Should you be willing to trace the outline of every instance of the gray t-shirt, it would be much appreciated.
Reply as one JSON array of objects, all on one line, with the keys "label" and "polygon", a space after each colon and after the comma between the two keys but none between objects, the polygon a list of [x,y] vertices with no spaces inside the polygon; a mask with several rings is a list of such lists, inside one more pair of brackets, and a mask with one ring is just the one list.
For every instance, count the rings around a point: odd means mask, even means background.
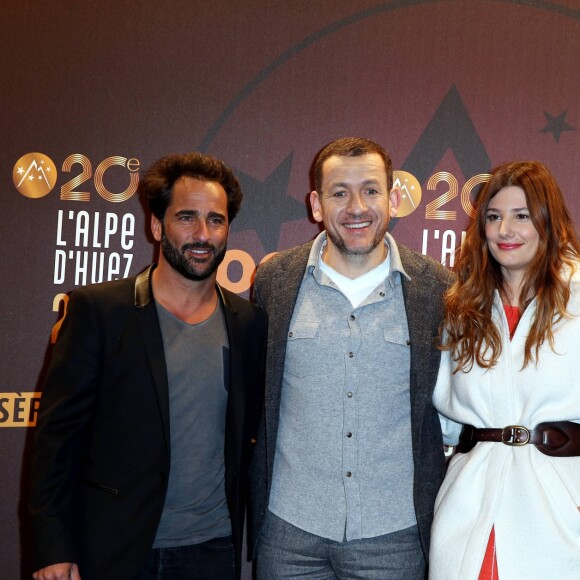
[{"label": "gray t-shirt", "polygon": [[224,449],[228,378],[229,345],[222,311],[219,305],[211,317],[199,324],[191,325],[178,319],[157,303],[157,308],[162,332],[168,376],[170,416],[171,464],[166,500],[153,548],[176,547],[196,544],[215,538],[231,534],[231,524],[226,501],[224,477]]}]

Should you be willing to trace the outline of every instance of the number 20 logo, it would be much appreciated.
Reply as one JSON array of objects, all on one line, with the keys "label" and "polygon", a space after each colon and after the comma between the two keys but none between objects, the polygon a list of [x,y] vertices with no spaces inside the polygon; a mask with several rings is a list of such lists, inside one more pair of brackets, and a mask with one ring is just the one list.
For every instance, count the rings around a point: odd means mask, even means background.
[{"label": "number 20 logo", "polygon": [[[62,166],[62,172],[70,173],[75,165],[81,165],[81,173],[77,175],[61,186],[60,199],[68,201],[89,201],[91,193],[84,191],[78,191],[79,186],[92,178],[96,192],[105,200],[115,203],[124,202],[134,195],[137,190],[139,179],[138,173],[140,166],[139,160],[132,158],[128,159],[120,156],[111,156],[100,162],[93,173],[91,161],[83,154],[72,154],[65,159]],[[55,186],[57,177],[56,167],[49,157],[41,153],[28,153],[20,158],[16,163],[13,170],[13,182],[18,191],[26,197],[33,198],[45,197]],[[125,190],[115,193],[108,190],[104,183],[104,173],[113,166],[119,166],[127,169],[129,173],[129,184]]]}]

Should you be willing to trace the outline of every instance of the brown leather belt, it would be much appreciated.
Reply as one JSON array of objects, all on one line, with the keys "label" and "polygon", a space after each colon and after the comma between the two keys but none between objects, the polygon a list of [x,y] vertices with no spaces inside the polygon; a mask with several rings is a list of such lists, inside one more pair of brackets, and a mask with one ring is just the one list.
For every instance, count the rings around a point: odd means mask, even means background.
[{"label": "brown leather belt", "polygon": [[558,457],[565,457],[580,456],[580,424],[568,421],[558,421],[554,422],[546,422],[538,424],[535,429],[531,430],[519,425],[510,425],[503,428],[475,428],[467,424],[463,430],[458,448],[459,452],[465,453],[469,451],[479,442],[499,442],[509,446],[523,446],[529,444],[534,444],[538,450],[547,455]]}]

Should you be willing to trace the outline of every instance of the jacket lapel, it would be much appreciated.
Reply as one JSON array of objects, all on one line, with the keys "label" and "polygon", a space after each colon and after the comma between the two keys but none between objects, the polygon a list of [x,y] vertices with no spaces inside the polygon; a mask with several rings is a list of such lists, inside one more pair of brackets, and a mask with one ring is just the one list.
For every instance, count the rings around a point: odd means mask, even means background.
[{"label": "jacket lapel", "polygon": [[268,316],[269,331],[268,336],[268,358],[265,400],[266,422],[266,429],[274,438],[274,445],[269,446],[268,453],[272,461],[275,447],[275,442],[279,417],[281,395],[288,333],[296,302],[299,293],[312,243],[299,247],[297,252],[290,255],[273,276],[266,296],[262,296]]},{"label": "jacket lapel", "polygon": [[[246,399],[243,386],[245,342],[243,334],[243,329],[238,317],[238,312],[225,291],[218,285],[218,292],[222,306],[229,346],[229,359],[224,361],[228,371],[228,398],[226,415],[225,456],[226,474],[230,476],[230,469],[235,469],[241,462],[241,446],[235,442],[243,442],[243,434]],[[234,479],[226,476],[226,484],[230,486]]]},{"label": "jacket lapel", "polygon": [[135,302],[137,322],[140,330],[160,410],[167,448],[170,449],[169,419],[169,399],[167,373],[163,341],[156,308],[151,287],[151,274],[155,267],[154,264],[137,276],[135,284]]},{"label": "jacket lapel", "polygon": [[406,248],[399,246],[402,265],[411,279],[402,278],[404,301],[411,345],[410,354],[410,386],[411,420],[413,439],[418,437],[422,425],[426,399],[430,396],[428,371],[430,354],[434,337],[432,333],[432,321],[428,315],[432,310],[426,307],[427,301],[431,299],[429,283],[422,275],[426,267],[424,263],[416,259]]}]

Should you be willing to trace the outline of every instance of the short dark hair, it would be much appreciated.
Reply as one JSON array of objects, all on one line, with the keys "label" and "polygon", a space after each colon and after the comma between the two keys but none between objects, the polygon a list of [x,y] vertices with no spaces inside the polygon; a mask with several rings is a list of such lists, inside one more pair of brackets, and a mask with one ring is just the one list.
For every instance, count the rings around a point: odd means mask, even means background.
[{"label": "short dark hair", "polygon": [[232,222],[239,210],[243,196],[239,182],[230,169],[220,160],[211,156],[197,152],[168,155],[154,162],[144,175],[139,184],[139,193],[147,202],[149,208],[153,215],[162,222],[167,208],[171,202],[173,186],[178,179],[185,176],[204,181],[218,182],[224,189],[227,197],[228,222]]},{"label": "short dark hair", "polygon": [[336,140],[327,145],[319,154],[316,160],[314,168],[314,174],[315,188],[320,194],[322,182],[323,165],[326,160],[333,156],[341,156],[356,157],[368,154],[377,153],[383,159],[387,177],[387,184],[389,192],[393,186],[393,175],[392,162],[387,152],[381,145],[362,137],[348,137]]}]

